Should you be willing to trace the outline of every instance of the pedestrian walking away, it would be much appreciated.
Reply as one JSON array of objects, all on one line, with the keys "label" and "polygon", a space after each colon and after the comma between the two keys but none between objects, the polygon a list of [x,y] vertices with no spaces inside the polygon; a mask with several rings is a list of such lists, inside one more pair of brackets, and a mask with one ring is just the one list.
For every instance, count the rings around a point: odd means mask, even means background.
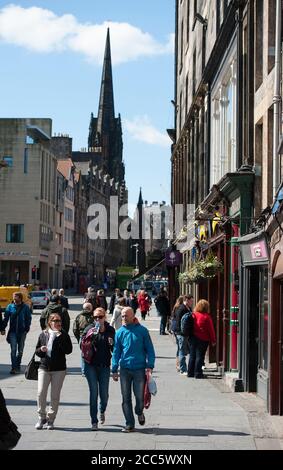
[{"label": "pedestrian walking away", "polygon": [[170,330],[174,335],[176,343],[177,348],[176,351],[176,368],[177,372],[180,372],[179,359],[179,344],[176,332],[176,312],[178,308],[182,305],[184,301],[184,297],[183,296],[179,296],[173,308],[171,316]]},{"label": "pedestrian walking away", "polygon": [[83,333],[81,342],[82,352],[83,354],[83,341],[89,331],[92,330],[90,346],[92,350],[91,358],[90,362],[85,362],[84,368],[89,388],[90,396],[90,407],[91,429],[95,431],[98,427],[98,396],[100,400],[99,406],[100,416],[100,424],[104,424],[105,420],[105,414],[108,402],[109,394],[110,367],[115,335],[115,330],[106,320],[106,311],[102,308],[97,308],[93,313],[93,323],[86,327]]},{"label": "pedestrian walking away", "polygon": [[159,294],[158,295],[154,300],[155,305],[159,315],[160,315],[161,319],[160,320],[160,335],[164,335],[168,334],[165,331],[167,323],[167,320],[170,314],[170,303],[168,298],[167,293],[164,289],[161,289]]},{"label": "pedestrian walking away", "polygon": [[192,313],[193,297],[192,295],[185,296],[183,298],[183,304],[177,309],[175,314],[176,318],[176,334],[179,347],[179,366],[181,375],[187,376],[187,367],[186,356],[188,355],[189,351],[188,336],[184,336],[181,330],[181,320],[184,315],[189,312]]},{"label": "pedestrian walking away", "polygon": [[59,291],[59,295],[60,303],[62,306],[63,307],[67,309],[68,311],[69,309],[69,305],[68,298],[65,296],[64,289],[60,289]]},{"label": "pedestrian walking away", "polygon": [[145,377],[146,371],[151,373],[154,367],[155,359],[155,351],[148,330],[140,324],[133,311],[130,307],[125,307],[122,311],[122,327],[116,332],[115,345],[112,360],[112,366],[113,380],[118,382],[118,369],[120,366],[120,380],[122,399],[122,408],[126,424],[122,431],[125,432],[131,432],[135,430],[135,420],[133,412],[132,399],[132,388],[136,400],[135,409],[135,413],[138,417],[138,421],[140,425],[145,425],[144,406],[144,395]]},{"label": "pedestrian walking away", "polygon": [[11,369],[10,373],[13,374],[20,373],[21,362],[27,333],[29,332],[32,319],[31,311],[28,305],[23,303],[23,296],[21,292],[15,292],[13,295],[13,302],[7,306],[2,323],[2,330],[1,334],[5,334],[5,330],[9,322],[9,330],[7,336],[7,341],[10,345],[11,349]]},{"label": "pedestrian walking away", "polygon": [[189,339],[190,349],[190,354],[188,370],[188,377],[194,377],[199,379],[204,377],[202,368],[207,348],[209,344],[215,347],[216,341],[215,332],[211,316],[210,315],[210,306],[208,300],[200,299],[196,305],[193,314],[193,336]]},{"label": "pedestrian walking away", "polygon": [[[91,303],[87,302],[83,303],[83,308],[82,312],[77,315],[73,323],[73,333],[77,340],[79,345],[80,345],[81,338],[84,331],[86,327],[92,323],[93,323],[93,308]],[[81,358],[81,372],[83,377],[85,375],[85,371],[84,369],[85,363],[82,357]]]},{"label": "pedestrian walking away", "polygon": [[109,311],[110,314],[113,314],[115,306],[118,302],[120,298],[124,297],[123,296],[119,288],[116,288],[113,293],[110,300]]},{"label": "pedestrian walking away", "polygon": [[[46,329],[40,335],[36,347],[36,355],[40,357],[40,364],[38,372],[38,389],[37,400],[38,408],[37,410],[39,419],[35,426],[36,429],[40,430],[46,425],[49,430],[54,429],[54,423],[58,410],[60,399],[60,394],[66,374],[66,356],[72,352],[72,343],[70,337],[67,332],[62,329],[62,321],[59,313],[49,315]],[[47,412],[47,393],[50,384],[51,386],[51,396],[49,408]]]},{"label": "pedestrian walking away", "polygon": [[140,292],[140,294],[138,296],[138,302],[139,308],[141,312],[141,316],[144,321],[146,317],[146,316],[149,312],[150,308],[151,300],[146,291],[142,289]]},{"label": "pedestrian walking away", "polygon": [[46,308],[42,311],[40,319],[40,325],[42,330],[44,330],[45,329],[48,322],[48,319],[51,314],[57,314],[60,316],[62,323],[62,329],[66,331],[67,333],[69,332],[70,322],[70,317],[68,312],[67,309],[60,304],[60,297],[57,295],[53,296],[51,296],[50,301]]},{"label": "pedestrian walking away", "polygon": [[97,307],[102,307],[106,312],[108,307],[107,301],[105,296],[104,291],[105,290],[101,289],[97,291],[96,301]]}]

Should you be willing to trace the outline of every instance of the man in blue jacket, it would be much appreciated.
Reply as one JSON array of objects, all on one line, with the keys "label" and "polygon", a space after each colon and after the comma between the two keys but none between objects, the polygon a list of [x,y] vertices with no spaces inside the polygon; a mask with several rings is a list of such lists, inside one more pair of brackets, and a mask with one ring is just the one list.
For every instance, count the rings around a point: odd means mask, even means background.
[{"label": "man in blue jacket", "polygon": [[126,307],[121,311],[122,327],[117,330],[115,338],[115,345],[112,358],[112,366],[113,380],[118,382],[118,368],[120,365],[120,375],[122,399],[122,407],[126,422],[126,426],[121,430],[124,432],[132,432],[135,428],[135,421],[132,404],[132,385],[136,401],[135,413],[138,417],[139,425],[145,425],[145,417],[143,412],[144,406],[144,396],[145,374],[146,370],[152,371],[154,367],[155,357],[155,352],[148,330],[140,324],[135,315],[132,308]]},{"label": "man in blue jacket", "polygon": [[20,372],[20,368],[24,347],[26,336],[30,328],[32,318],[31,311],[28,305],[23,303],[23,296],[21,292],[17,292],[13,294],[13,302],[7,306],[1,328],[3,334],[9,321],[9,331],[7,336],[7,340],[11,348],[11,357],[12,367],[10,373],[15,374]]}]

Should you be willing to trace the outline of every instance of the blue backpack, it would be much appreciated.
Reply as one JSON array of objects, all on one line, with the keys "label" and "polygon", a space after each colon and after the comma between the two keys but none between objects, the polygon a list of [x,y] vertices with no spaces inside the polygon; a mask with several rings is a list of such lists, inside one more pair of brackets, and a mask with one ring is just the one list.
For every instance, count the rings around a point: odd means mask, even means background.
[{"label": "blue backpack", "polygon": [[180,326],[181,335],[191,338],[193,336],[194,326],[194,320],[192,314],[192,312],[191,311],[184,314],[181,319]]}]

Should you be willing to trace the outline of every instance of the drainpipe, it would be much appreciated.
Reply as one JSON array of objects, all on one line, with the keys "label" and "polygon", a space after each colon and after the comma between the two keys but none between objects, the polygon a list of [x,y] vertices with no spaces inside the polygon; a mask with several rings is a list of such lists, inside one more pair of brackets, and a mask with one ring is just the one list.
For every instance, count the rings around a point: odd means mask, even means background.
[{"label": "drainpipe", "polygon": [[273,135],[273,196],[275,197],[278,187],[280,183],[280,178],[278,148],[279,143],[280,121],[280,106],[281,102],[280,87],[281,59],[281,23],[282,7],[281,0],[276,0],[276,23],[275,50],[275,61],[274,72],[275,76],[274,83],[274,94],[273,98],[274,108]]}]

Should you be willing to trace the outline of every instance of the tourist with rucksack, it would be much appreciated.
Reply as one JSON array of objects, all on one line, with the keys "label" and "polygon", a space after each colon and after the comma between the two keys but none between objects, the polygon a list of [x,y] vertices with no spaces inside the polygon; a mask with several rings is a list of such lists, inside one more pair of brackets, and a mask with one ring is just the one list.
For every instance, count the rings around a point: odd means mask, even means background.
[{"label": "tourist with rucksack", "polygon": [[[91,303],[86,301],[83,305],[83,310],[76,317],[73,323],[73,332],[78,342],[78,344],[80,344],[81,338],[84,331],[86,327],[92,323],[93,323],[93,307]],[[85,363],[82,357],[81,360],[81,371],[83,378],[85,375],[84,369]]]},{"label": "tourist with rucksack", "polygon": [[192,315],[193,319],[193,336],[191,336],[189,340],[190,348],[190,355],[188,369],[188,377],[194,377],[199,379],[204,377],[202,368],[207,348],[210,343],[214,347],[216,343],[216,337],[214,327],[210,313],[210,306],[208,301],[202,299],[197,302]]},{"label": "tourist with rucksack", "polygon": [[93,323],[86,327],[83,333],[80,344],[82,356],[85,363],[84,370],[88,383],[90,394],[90,406],[91,428],[94,432],[98,427],[98,395],[100,399],[99,409],[100,413],[100,424],[105,423],[105,413],[107,406],[109,393],[110,366],[112,353],[114,345],[115,331],[113,327],[106,321],[106,311],[100,307],[94,310],[93,315]]},{"label": "tourist with rucksack", "polygon": [[181,325],[182,318],[186,313],[192,314],[193,296],[191,295],[185,295],[183,298],[183,302],[177,310],[175,314],[176,322],[175,332],[177,339],[179,347],[179,361],[180,375],[187,376],[187,368],[186,357],[189,353],[189,349],[188,340],[189,336],[183,328],[184,324]]}]

